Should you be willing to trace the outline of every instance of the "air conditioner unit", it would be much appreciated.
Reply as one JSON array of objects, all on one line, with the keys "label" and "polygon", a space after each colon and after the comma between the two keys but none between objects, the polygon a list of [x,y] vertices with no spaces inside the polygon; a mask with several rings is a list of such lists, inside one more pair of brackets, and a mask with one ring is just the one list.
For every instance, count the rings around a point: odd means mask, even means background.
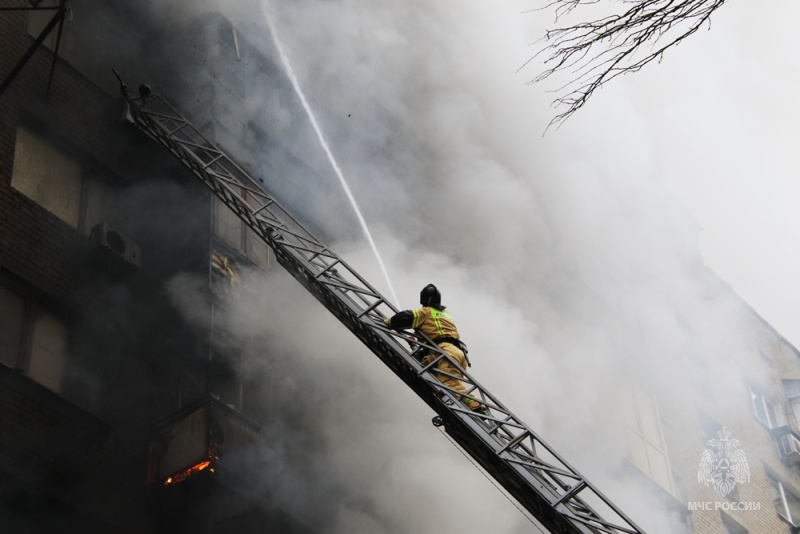
[{"label": "air conditioner unit", "polygon": [[119,275],[129,275],[138,271],[141,266],[140,258],[141,250],[139,246],[120,232],[110,227],[104,221],[92,228],[90,235],[92,258],[95,265],[106,270],[112,274]]},{"label": "air conditioner unit", "polygon": [[777,438],[777,442],[780,454],[783,461],[789,464],[794,465],[800,464],[800,439],[793,433],[786,433]]}]

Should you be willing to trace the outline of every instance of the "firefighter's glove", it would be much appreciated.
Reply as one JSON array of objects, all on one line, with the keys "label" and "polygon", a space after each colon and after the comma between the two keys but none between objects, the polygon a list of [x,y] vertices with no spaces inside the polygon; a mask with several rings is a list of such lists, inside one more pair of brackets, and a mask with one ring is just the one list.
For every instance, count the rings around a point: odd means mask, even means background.
[{"label": "firefighter's glove", "polygon": [[411,357],[420,363],[424,365],[424,359],[428,351],[426,348],[419,346],[411,353]]}]

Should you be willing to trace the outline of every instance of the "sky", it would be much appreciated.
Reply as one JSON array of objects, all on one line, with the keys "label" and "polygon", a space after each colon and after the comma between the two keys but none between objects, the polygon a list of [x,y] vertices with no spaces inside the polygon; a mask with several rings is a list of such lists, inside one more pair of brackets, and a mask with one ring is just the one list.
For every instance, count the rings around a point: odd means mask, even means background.
[{"label": "sky", "polygon": [[622,87],[605,89],[596,95],[590,107],[607,106],[606,92],[629,91],[646,126],[661,177],[693,214],[702,229],[699,235],[705,263],[725,280],[750,305],[795,346],[800,343],[797,303],[800,290],[800,255],[798,251],[798,217],[800,153],[797,123],[800,105],[792,96],[800,79],[800,60],[795,52],[800,44],[800,38],[790,25],[800,10],[795,1],[771,2],[769,8],[746,2],[729,2],[714,14],[710,29],[700,31],[666,55],[661,63],[618,81]]},{"label": "sky", "polygon": [[[619,78],[595,94],[587,106],[557,130],[549,130],[544,139],[531,138],[531,146],[569,143],[569,137],[588,131],[624,141],[628,133],[642,141],[635,144],[616,143],[602,148],[611,157],[638,160],[649,159],[646,171],[677,197],[699,224],[698,236],[705,263],[726,281],[748,303],[794,345],[800,343],[800,330],[794,303],[800,295],[800,255],[793,249],[798,234],[795,209],[800,193],[796,178],[799,160],[797,117],[799,104],[792,96],[800,75],[796,33],[790,24],[800,7],[790,0],[781,0],[767,10],[751,3],[727,3],[713,15],[712,23],[669,52],[660,63],[651,64],[640,73]],[[506,46],[491,48],[506,52],[506,83],[519,86],[538,73],[536,60],[517,71],[534,52],[543,28],[554,26],[551,11],[526,11],[542,4],[530,1],[506,2],[500,9],[514,26]],[[526,86],[528,104],[539,108],[550,101],[552,84]],[[556,108],[538,112],[524,135],[533,135],[545,129]],[[457,10],[442,15],[460,20]],[[613,128],[599,126],[608,122],[613,114]],[[476,76],[498,75],[475,72]]]},{"label": "sky", "polygon": [[[501,2],[412,0],[390,5],[378,0],[297,0],[275,3],[276,27],[309,100],[320,111],[320,124],[365,216],[404,309],[416,306],[420,287],[436,282],[471,349],[475,376],[625,509],[670,521],[654,496],[627,491],[612,451],[626,448],[620,437],[603,435],[607,414],[618,413],[617,380],[645,377],[655,391],[672,388],[688,343],[700,341],[718,378],[730,374],[737,352],[752,351],[752,341],[732,318],[736,300],[698,285],[699,257],[790,342],[800,343],[800,328],[794,325],[799,255],[793,252],[797,162],[797,103],[792,97],[799,68],[792,25],[800,8],[789,0],[776,0],[767,11],[751,2],[729,2],[714,16],[710,32],[702,30],[643,71],[611,82],[560,128],[545,131],[555,112],[547,85],[526,85],[540,66],[529,60],[544,29],[553,24],[552,13],[529,10],[542,4],[528,0]],[[249,286],[247,303],[231,317],[231,325],[259,329],[277,364],[310,369],[292,392],[308,402],[293,408],[275,433],[276,455],[281,458],[286,509],[328,526],[326,532],[420,532],[443,520],[456,531],[530,532],[532,525],[429,425],[429,412],[288,276],[278,274]],[[333,233],[334,249],[387,295],[382,275],[361,233]],[[265,24],[252,15],[241,22],[245,35],[263,31]],[[290,435],[307,448],[304,462],[292,461]],[[319,211],[315,225],[325,227],[331,216],[354,220],[352,214]],[[730,389],[731,410],[740,410],[741,391]],[[298,320],[315,325],[314,336],[296,327]],[[264,373],[264,362],[252,361],[251,373]],[[664,417],[679,427],[680,417],[665,409]],[[211,3],[224,8],[242,4],[222,0]],[[467,499],[452,488],[468,488]]]}]

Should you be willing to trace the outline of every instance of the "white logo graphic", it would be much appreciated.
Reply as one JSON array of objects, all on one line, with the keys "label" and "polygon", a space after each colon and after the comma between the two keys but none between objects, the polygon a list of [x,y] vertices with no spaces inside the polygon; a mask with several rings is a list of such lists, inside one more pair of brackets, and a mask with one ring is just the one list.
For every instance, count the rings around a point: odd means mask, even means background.
[{"label": "white logo graphic", "polygon": [[750,470],[743,450],[736,448],[741,444],[738,440],[730,438],[731,433],[723,427],[717,434],[720,439],[712,439],[708,441],[709,449],[706,449],[703,453],[698,472],[698,483],[704,483],[707,487],[710,483],[718,493],[725,496],[733,490],[737,483],[750,482]]}]

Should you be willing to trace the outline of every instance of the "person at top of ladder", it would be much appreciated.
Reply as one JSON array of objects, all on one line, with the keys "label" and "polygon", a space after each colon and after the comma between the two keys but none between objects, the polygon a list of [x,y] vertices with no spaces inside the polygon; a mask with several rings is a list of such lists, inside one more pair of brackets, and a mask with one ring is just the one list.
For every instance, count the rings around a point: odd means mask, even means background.
[{"label": "person at top of ladder", "polygon": [[[435,285],[429,284],[420,291],[420,303],[422,308],[415,310],[408,310],[402,311],[385,320],[384,324],[396,330],[413,329],[422,333],[434,342],[448,355],[452,362],[446,358],[440,358],[435,367],[443,373],[437,373],[438,380],[451,389],[464,393],[467,391],[461,380],[453,377],[463,377],[463,371],[469,364],[466,345],[462,342],[453,318],[441,303],[441,295]],[[485,411],[485,406],[471,399],[465,397],[461,400],[473,411]],[[437,353],[429,350],[422,360],[422,364],[427,365],[437,357]]]}]

